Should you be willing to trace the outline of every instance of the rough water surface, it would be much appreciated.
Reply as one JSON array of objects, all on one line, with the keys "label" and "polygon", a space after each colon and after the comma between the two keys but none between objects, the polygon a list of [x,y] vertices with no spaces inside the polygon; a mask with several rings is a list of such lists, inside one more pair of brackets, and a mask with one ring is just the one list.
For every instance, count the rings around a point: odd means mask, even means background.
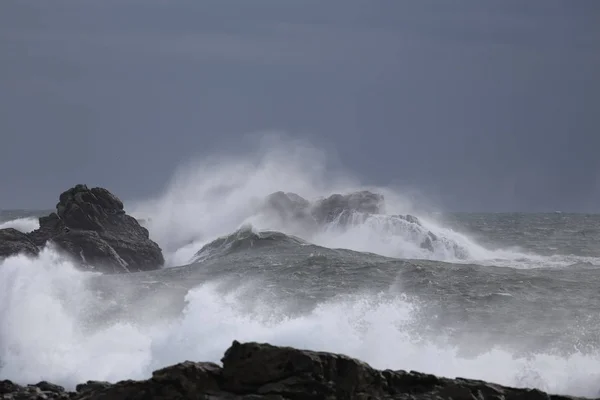
[{"label": "rough water surface", "polygon": [[[234,340],[340,353],[363,360],[376,369],[413,370],[440,376],[479,379],[507,386],[537,388],[550,393],[597,397],[600,389],[600,291],[600,216],[562,213],[530,214],[463,214],[439,213],[417,206],[392,189],[363,187],[346,178],[334,181],[323,177],[324,168],[308,149],[271,150],[259,160],[239,158],[211,160],[180,170],[161,196],[140,202],[124,201],[126,212],[139,220],[163,251],[166,266],[159,270],[109,276],[80,270],[49,246],[36,257],[16,256],[0,261],[0,378],[23,384],[47,380],[71,390],[86,380],[112,381],[149,378],[155,370],[187,360],[219,363],[224,351]],[[2,211],[0,226],[29,233],[38,227],[36,216],[48,212]]]}]

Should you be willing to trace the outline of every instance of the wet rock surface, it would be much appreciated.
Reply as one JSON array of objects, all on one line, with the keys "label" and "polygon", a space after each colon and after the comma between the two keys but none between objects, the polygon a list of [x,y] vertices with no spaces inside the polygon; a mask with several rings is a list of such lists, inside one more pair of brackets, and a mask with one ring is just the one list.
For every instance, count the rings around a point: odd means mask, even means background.
[{"label": "wet rock surface", "polygon": [[[336,194],[311,202],[294,193],[285,193],[280,191],[267,196],[264,203],[263,211],[276,218],[284,225],[293,224],[302,228],[302,232],[313,232],[332,224],[338,228],[343,229],[353,225],[364,224],[367,219],[376,216],[381,216],[385,214],[385,200],[384,195],[367,191],[362,191],[345,194]],[[416,216],[408,214],[386,216],[391,230],[406,231],[414,231],[416,236],[422,235],[421,248],[430,252],[435,252],[435,245],[440,239],[433,233],[427,230]],[[455,247],[454,252],[458,258],[467,258],[460,249]]]},{"label": "wet rock surface", "polygon": [[39,248],[50,242],[67,254],[83,269],[92,269],[99,272],[110,273],[121,273],[159,269],[165,263],[162,251],[158,245],[150,239],[148,230],[140,225],[136,219],[126,214],[121,200],[104,188],[89,188],[84,185],[77,185],[60,195],[60,200],[56,207],[56,212],[39,219],[40,228],[26,235],[10,229],[0,231],[0,257],[21,253],[36,255]]},{"label": "wet rock surface", "polygon": [[169,399],[272,399],[286,400],[317,399],[385,399],[519,400],[566,400],[574,397],[547,394],[538,390],[510,388],[488,382],[460,378],[452,379],[414,372],[377,370],[358,360],[337,354],[302,350],[256,343],[240,343],[236,341],[226,352],[222,360],[222,367],[217,364],[187,361],[155,371],[150,379],[142,381],[125,380],[114,384],[92,381],[78,385],[75,392],[66,392],[62,387],[45,382],[27,386],[21,386],[9,381],[0,381],[0,399],[79,399],[84,400]]},{"label": "wet rock surface", "polygon": [[39,250],[33,241],[29,238],[27,234],[21,232],[13,228],[9,228],[5,229],[0,229],[0,258],[7,257],[11,255],[21,253],[34,256],[38,254]]}]

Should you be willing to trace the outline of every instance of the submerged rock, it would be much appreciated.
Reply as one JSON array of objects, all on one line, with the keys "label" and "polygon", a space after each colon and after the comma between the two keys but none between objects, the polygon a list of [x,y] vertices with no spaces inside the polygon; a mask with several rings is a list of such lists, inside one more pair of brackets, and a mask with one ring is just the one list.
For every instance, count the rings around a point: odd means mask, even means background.
[{"label": "submerged rock", "polygon": [[[69,255],[84,269],[93,269],[100,272],[113,273],[154,270],[159,268],[165,263],[162,251],[154,241],[150,240],[148,230],[140,225],[136,219],[126,214],[121,200],[104,188],[89,188],[84,185],[78,185],[60,194],[60,200],[56,207],[57,212],[39,219],[40,228],[19,238],[20,247],[35,255],[37,248],[50,242]],[[0,255],[2,255],[2,248],[10,246],[11,242],[0,237]],[[5,251],[10,254],[11,248],[20,249],[14,245]]]},{"label": "submerged rock", "polygon": [[35,386],[20,386],[8,381],[0,382],[0,399],[16,399],[67,398],[85,400],[119,400],[142,399],[170,400],[179,399],[266,399],[292,400],[309,399],[371,399],[502,400],[567,400],[575,397],[550,395],[535,389],[516,389],[478,380],[441,378],[433,375],[405,371],[377,370],[358,360],[339,354],[301,350],[256,343],[240,343],[235,340],[222,359],[222,367],[212,363],[187,361],[155,371],[150,379],[142,381],[125,380],[114,384],[90,381],[77,386],[77,392],[66,393],[60,387],[43,382]]}]

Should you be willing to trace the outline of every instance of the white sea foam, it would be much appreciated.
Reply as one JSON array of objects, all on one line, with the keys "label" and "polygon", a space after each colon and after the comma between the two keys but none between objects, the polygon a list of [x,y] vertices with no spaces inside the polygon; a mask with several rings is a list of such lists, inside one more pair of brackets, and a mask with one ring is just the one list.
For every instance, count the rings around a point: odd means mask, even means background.
[{"label": "white sea foam", "polygon": [[38,218],[19,218],[1,223],[0,224],[0,229],[12,228],[24,233],[28,233],[39,228],[39,223]]},{"label": "white sea foam", "polygon": [[271,305],[258,301],[249,303],[245,297],[254,292],[239,288],[223,295],[216,282],[209,282],[189,292],[187,296],[188,305],[180,319],[170,322],[158,318],[149,325],[140,326],[124,321],[92,328],[84,323],[86,309],[102,306],[102,300],[86,288],[90,274],[77,271],[48,248],[36,259],[19,256],[6,259],[0,266],[0,377],[26,383],[36,382],[43,379],[63,384],[71,388],[77,383],[90,379],[108,380],[148,378],[154,369],[187,359],[218,362],[224,351],[234,339],[245,341],[261,341],[310,349],[340,352],[365,360],[377,368],[412,369],[452,377],[458,376],[484,379],[507,385],[534,387],[553,392],[592,396],[597,394],[600,370],[597,356],[576,353],[566,358],[545,354],[523,357],[495,347],[471,359],[461,356],[458,350],[439,341],[430,343],[404,327],[412,320],[419,309],[400,295],[392,293],[350,296],[318,305],[311,313],[298,316],[287,316]]}]

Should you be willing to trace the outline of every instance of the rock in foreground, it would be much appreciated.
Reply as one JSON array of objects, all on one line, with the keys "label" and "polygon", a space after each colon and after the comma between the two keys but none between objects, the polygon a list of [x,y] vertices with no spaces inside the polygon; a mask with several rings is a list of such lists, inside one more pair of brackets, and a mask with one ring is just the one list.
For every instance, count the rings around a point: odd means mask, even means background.
[{"label": "rock in foreground", "polygon": [[0,399],[51,399],[66,398],[86,400],[181,399],[244,399],[263,400],[372,399],[385,399],[520,400],[566,400],[575,398],[547,394],[538,390],[510,388],[486,382],[459,378],[449,379],[415,372],[393,371],[389,370],[379,371],[360,361],[341,355],[254,343],[244,343],[234,342],[222,359],[223,367],[210,363],[197,363],[188,361],[156,371],[150,379],[143,381],[124,381],[114,384],[91,381],[77,386],[77,393],[64,392],[61,387],[44,382],[32,386],[22,387],[8,381],[0,382]]},{"label": "rock in foreground", "polygon": [[108,273],[119,273],[152,270],[160,268],[164,263],[162,251],[158,245],[150,239],[148,230],[140,225],[136,219],[126,214],[122,202],[105,188],[89,188],[84,185],[78,185],[60,194],[60,200],[56,207],[57,212],[39,219],[40,228],[28,234],[24,234],[10,229],[0,231],[0,258],[19,253],[37,254],[39,248],[50,242],[69,255],[83,268]]}]

